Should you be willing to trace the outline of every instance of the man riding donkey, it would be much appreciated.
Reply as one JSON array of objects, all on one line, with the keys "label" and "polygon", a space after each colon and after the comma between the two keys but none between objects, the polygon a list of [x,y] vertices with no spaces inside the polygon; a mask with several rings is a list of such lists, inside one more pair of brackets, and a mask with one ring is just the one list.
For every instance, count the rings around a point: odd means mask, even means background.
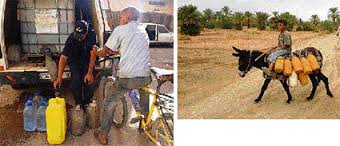
[{"label": "man riding donkey", "polygon": [[266,54],[270,55],[268,57],[269,66],[268,68],[264,67],[261,68],[265,74],[269,77],[273,77],[272,71],[276,60],[279,56],[285,56],[290,54],[292,50],[292,41],[291,36],[287,29],[287,21],[285,20],[279,20],[277,24],[278,24],[278,28],[280,32],[278,39],[278,46],[275,47],[270,50],[266,53]]},{"label": "man riding donkey", "polygon": [[262,85],[261,92],[255,100],[256,103],[260,102],[266,89],[271,81],[278,78],[287,94],[288,98],[287,103],[291,103],[292,97],[287,82],[289,77],[289,85],[293,87],[297,84],[297,75],[302,86],[308,84],[308,78],[312,83],[313,87],[310,95],[305,99],[312,100],[315,94],[315,92],[320,81],[324,82],[327,92],[327,96],[334,97],[330,90],[329,85],[328,78],[320,71],[323,65],[322,61],[323,61],[322,53],[314,47],[308,47],[301,50],[297,50],[292,53],[292,41],[291,36],[287,30],[287,20],[278,20],[278,28],[280,32],[278,39],[278,46],[270,49],[264,52],[256,50],[252,50],[252,51],[240,49],[233,47],[233,49],[237,52],[233,52],[232,55],[239,58],[239,75],[244,78],[246,74],[253,67],[260,69],[264,72],[265,78],[264,84]]}]

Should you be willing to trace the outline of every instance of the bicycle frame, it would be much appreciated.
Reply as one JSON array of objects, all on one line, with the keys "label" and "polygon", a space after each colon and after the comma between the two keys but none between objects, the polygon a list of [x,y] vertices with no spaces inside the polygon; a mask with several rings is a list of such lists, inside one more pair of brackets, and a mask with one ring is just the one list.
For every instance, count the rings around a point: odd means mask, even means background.
[{"label": "bicycle frame", "polygon": [[[159,144],[155,138],[155,137],[152,136],[147,129],[150,125],[152,122],[152,118],[151,120],[154,110],[158,111],[157,112],[159,118],[160,116],[162,119],[161,113],[159,107],[155,104],[157,104],[157,93],[153,91],[149,88],[147,87],[143,87],[145,88],[141,88],[149,94],[152,95],[152,103],[151,108],[147,117],[147,118],[146,122],[144,118],[142,118],[141,123],[141,128],[143,128],[144,133],[149,137],[151,141],[155,143],[156,145],[160,145]],[[163,128],[166,138],[167,144],[170,145],[174,142],[171,139],[170,141],[169,135],[166,129],[164,122],[161,119],[160,123],[161,121],[162,130]],[[138,117],[142,115],[141,112],[139,112],[135,110]]]},{"label": "bicycle frame", "polygon": [[[141,128],[143,128],[144,133],[147,135],[152,142],[159,146],[160,145],[155,138],[155,137],[152,136],[148,130],[148,127],[151,125],[152,121],[152,116],[155,109],[157,112],[157,117],[164,118],[160,115],[162,115],[161,110],[159,106],[157,106],[157,96],[161,95],[160,94],[158,91],[160,87],[161,84],[159,84],[156,92],[147,87],[141,88],[145,91],[152,96],[152,101],[151,108],[148,114],[146,121],[144,120],[146,119],[142,118],[141,123]],[[163,120],[160,120],[161,125],[164,132],[165,133],[166,141],[169,146],[172,144],[173,144],[173,140],[170,140],[169,133],[167,132],[165,124]],[[120,58],[116,56],[116,57],[111,58],[107,56],[105,59],[100,60],[99,63],[102,62],[103,62],[108,59],[111,59],[113,61],[112,59],[118,59]],[[136,110],[134,106],[132,106],[134,109],[138,117],[140,117],[142,114]]]}]

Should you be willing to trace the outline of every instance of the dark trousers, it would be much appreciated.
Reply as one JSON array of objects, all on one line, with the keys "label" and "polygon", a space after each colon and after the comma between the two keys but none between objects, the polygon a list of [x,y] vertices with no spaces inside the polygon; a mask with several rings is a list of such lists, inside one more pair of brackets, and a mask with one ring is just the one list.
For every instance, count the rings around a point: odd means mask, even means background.
[{"label": "dark trousers", "polygon": [[71,76],[71,88],[72,92],[76,105],[80,105],[83,106],[90,103],[92,99],[94,92],[94,86],[93,84],[89,85],[88,84],[84,82],[84,78],[87,72],[87,67],[84,67],[80,65],[78,66],[70,66]]}]

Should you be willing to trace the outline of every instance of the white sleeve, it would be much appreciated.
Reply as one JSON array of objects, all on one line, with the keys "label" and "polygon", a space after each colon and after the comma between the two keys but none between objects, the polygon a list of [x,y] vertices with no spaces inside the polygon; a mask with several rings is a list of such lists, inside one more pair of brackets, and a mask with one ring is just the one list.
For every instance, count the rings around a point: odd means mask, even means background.
[{"label": "white sleeve", "polygon": [[118,51],[119,45],[120,47],[121,30],[119,26],[115,28],[114,31],[113,31],[105,44],[105,46],[109,48],[110,50],[114,51]]}]

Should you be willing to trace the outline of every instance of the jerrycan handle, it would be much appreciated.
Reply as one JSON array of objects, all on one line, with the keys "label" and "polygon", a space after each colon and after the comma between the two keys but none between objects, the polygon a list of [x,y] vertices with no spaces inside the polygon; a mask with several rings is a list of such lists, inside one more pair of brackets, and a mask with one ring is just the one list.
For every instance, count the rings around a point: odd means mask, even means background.
[{"label": "jerrycan handle", "polygon": [[55,89],[55,96],[56,98],[60,98],[62,91],[62,89],[58,87]]}]

